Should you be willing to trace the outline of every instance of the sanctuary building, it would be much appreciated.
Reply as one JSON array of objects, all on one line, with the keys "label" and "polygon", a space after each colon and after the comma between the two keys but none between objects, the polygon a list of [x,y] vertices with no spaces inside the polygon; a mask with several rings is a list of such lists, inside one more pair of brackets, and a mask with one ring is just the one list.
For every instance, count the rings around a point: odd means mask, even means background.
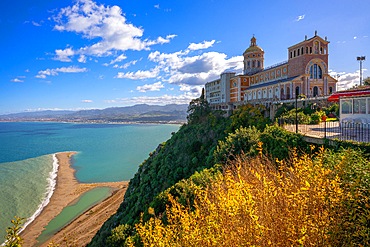
[{"label": "sanctuary building", "polygon": [[305,101],[324,100],[330,95],[336,91],[336,86],[337,80],[332,77],[328,74],[328,46],[329,42],[326,37],[323,39],[315,33],[314,37],[307,39],[307,35],[304,40],[288,48],[288,60],[272,66],[264,67],[264,52],[262,48],[258,46],[254,36],[251,38],[250,45],[243,54],[244,59],[243,62],[244,65],[243,74],[237,75],[233,72],[226,72],[222,74],[219,79],[206,83],[205,86],[206,99],[214,109],[233,110],[238,105],[249,103],[256,104],[263,104],[268,107],[272,107],[275,104],[293,101],[296,97],[305,98]]}]

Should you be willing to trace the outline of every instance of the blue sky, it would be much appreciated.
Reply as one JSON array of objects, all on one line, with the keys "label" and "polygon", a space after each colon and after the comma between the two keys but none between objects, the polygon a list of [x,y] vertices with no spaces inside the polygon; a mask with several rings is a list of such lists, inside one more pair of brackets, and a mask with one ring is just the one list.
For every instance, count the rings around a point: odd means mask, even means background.
[{"label": "blue sky", "polygon": [[186,103],[199,96],[201,89],[206,82],[217,78],[224,70],[242,71],[242,54],[249,45],[252,34],[257,38],[257,44],[265,50],[265,67],[287,60],[287,48],[304,40],[305,35],[312,37],[316,29],[320,36],[329,40],[329,69],[334,77],[339,76],[339,89],[359,84],[359,65],[356,56],[366,56],[367,60],[363,62],[363,77],[370,76],[368,69],[370,62],[370,0],[308,1],[288,0],[284,1],[202,0],[197,1],[183,0],[79,0],[52,1],[48,0],[0,0],[0,46],[2,50],[0,58],[0,114],[49,109],[84,109],[126,106],[143,103],[153,104]]}]

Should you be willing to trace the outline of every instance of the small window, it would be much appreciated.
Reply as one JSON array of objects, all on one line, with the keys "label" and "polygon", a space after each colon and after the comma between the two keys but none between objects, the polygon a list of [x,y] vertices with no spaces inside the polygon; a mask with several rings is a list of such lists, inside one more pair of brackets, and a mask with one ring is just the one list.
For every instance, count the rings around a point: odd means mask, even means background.
[{"label": "small window", "polygon": [[342,100],[341,103],[341,113],[344,114],[352,114],[352,100]]},{"label": "small window", "polygon": [[329,87],[329,94],[332,94],[333,92],[333,88],[331,87]]},{"label": "small window", "polygon": [[353,113],[356,114],[366,114],[366,99],[354,99],[353,102]]}]

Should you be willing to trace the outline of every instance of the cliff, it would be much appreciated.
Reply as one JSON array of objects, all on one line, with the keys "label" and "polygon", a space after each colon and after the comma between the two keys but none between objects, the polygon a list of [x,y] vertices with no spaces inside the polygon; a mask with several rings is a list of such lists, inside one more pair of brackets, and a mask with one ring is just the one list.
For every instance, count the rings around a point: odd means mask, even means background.
[{"label": "cliff", "polygon": [[[102,227],[88,246],[151,246],[158,244],[162,246],[170,246],[174,244],[178,246],[218,246],[227,241],[234,243],[239,239],[242,246],[248,242],[263,246],[272,245],[279,246],[316,243],[320,246],[336,246],[341,243],[367,246],[370,242],[368,220],[370,200],[370,162],[361,150],[342,149],[343,143],[329,149],[320,148],[306,143],[301,135],[288,132],[274,125],[267,125],[262,109],[249,106],[242,106],[229,118],[222,117],[222,112],[211,111],[207,103],[201,98],[192,101],[189,106],[188,123],[183,125],[168,141],[159,145],[141,165],[131,181],[120,208]],[[345,144],[355,148],[360,146],[352,144]],[[249,216],[253,216],[250,221],[246,221]],[[210,228],[221,231],[216,233]],[[284,218],[280,223],[276,219]]]},{"label": "cliff", "polygon": [[[236,111],[232,117],[228,118],[223,117],[223,112],[211,111],[206,101],[200,98],[191,102],[188,109],[188,123],[183,125],[167,142],[160,144],[140,166],[137,172],[130,182],[122,204],[115,215],[106,222],[93,239],[89,246],[117,246],[118,242],[113,242],[115,230],[121,232],[124,225],[127,236],[134,234],[133,226],[141,220],[147,221],[151,216],[148,212],[148,207],[153,208],[157,215],[165,211],[168,193],[180,198],[185,203],[193,198],[191,185],[202,186],[216,173],[221,169],[218,163],[223,163],[240,153],[256,154],[257,142],[261,140],[266,143],[264,148],[280,158],[288,155],[288,148],[292,145],[299,146],[299,142],[304,150],[308,146],[297,136],[286,132],[282,132],[273,127],[264,132],[259,132],[266,127],[267,119],[263,117],[263,109],[255,108],[248,106]],[[274,150],[278,146],[284,145],[286,143],[286,150]],[[258,126],[249,129],[243,127]]]}]

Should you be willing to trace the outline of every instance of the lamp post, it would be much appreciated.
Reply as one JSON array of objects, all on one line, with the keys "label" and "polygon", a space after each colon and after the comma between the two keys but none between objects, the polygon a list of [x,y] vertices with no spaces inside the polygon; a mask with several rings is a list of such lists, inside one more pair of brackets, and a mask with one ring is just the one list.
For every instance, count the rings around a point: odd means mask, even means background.
[{"label": "lamp post", "polygon": [[362,84],[362,62],[366,60],[364,59],[367,57],[363,56],[358,56],[357,59],[358,62],[359,60],[360,64],[360,87]]},{"label": "lamp post", "polygon": [[296,133],[298,133],[298,116],[297,112],[298,108],[297,110],[298,106],[297,108],[298,96],[297,91],[296,89],[295,102],[295,111],[296,109],[295,114],[296,128]]}]

